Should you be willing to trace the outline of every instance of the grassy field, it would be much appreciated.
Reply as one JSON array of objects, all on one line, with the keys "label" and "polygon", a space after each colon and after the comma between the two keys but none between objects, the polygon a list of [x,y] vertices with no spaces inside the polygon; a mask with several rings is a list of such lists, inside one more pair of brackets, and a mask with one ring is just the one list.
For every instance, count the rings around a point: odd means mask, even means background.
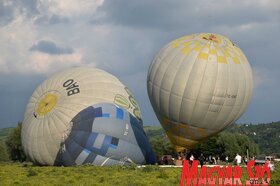
[{"label": "grassy field", "polygon": [[[85,166],[67,167],[35,166],[30,163],[0,163],[0,186],[13,185],[38,185],[42,186],[47,185],[55,185],[60,186],[65,185],[79,185],[84,186],[93,185],[112,186],[110,185],[131,186],[165,186],[180,185],[180,183],[182,168],[163,168],[156,166],[148,166],[140,168],[133,166],[115,166],[109,167]],[[246,168],[243,168],[243,176],[241,180],[243,184],[248,180],[248,176],[246,173]],[[276,180],[280,178],[279,170],[272,174],[272,179]],[[276,186],[279,184],[272,184]]]},{"label": "grassy field", "polygon": [[107,167],[87,166],[65,167],[47,167],[34,166],[31,164],[9,163],[0,163],[0,186],[11,185],[60,185],[101,185],[105,186],[118,185],[128,186],[139,185],[167,185],[179,185],[181,174],[181,168],[160,168],[157,166],[148,166],[144,168],[138,168],[135,166],[119,166]]}]

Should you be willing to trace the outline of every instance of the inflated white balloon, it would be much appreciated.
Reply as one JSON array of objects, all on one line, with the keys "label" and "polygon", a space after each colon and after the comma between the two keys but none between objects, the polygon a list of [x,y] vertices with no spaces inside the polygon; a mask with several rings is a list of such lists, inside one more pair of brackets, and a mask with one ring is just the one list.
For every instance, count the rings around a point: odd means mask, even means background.
[{"label": "inflated white balloon", "polygon": [[80,111],[92,105],[99,103],[111,103],[123,108],[141,121],[141,113],[138,105],[130,91],[114,76],[102,70],[94,68],[78,67],[80,68],[72,68],[54,75],[43,82],[33,93],[26,108],[22,129],[22,143],[25,152],[32,161],[44,165],[53,165],[60,148],[61,143],[66,139],[69,134],[71,129],[70,122]]},{"label": "inflated white balloon", "polygon": [[217,34],[203,33],[201,34],[195,34],[177,39],[171,42],[161,49],[150,65],[147,81],[148,94],[154,110],[156,114],[172,143],[181,151],[181,147],[192,147],[200,141],[219,132],[239,118],[245,110],[251,97],[253,85],[251,67],[242,51],[231,41],[227,38]]}]

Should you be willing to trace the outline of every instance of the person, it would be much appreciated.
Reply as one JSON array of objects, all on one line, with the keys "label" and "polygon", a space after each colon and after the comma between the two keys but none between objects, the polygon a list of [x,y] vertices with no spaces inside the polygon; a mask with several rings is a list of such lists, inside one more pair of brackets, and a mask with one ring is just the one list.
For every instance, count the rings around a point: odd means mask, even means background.
[{"label": "person", "polygon": [[229,158],[227,155],[225,158],[226,163],[228,164]]},{"label": "person", "polygon": [[191,166],[194,159],[193,153],[192,155],[191,153],[190,160],[190,162]]},{"label": "person", "polygon": [[212,164],[212,158],[209,154],[208,161],[209,159],[209,164]]},{"label": "person", "polygon": [[242,163],[241,162],[242,157],[237,153],[236,158],[235,156],[235,160],[238,166]]},{"label": "person", "polygon": [[248,161],[248,158],[246,156],[244,159],[245,164],[247,165]]},{"label": "person", "polygon": [[220,164],[220,158],[221,157],[217,156],[217,164]]},{"label": "person", "polygon": [[205,158],[202,153],[201,153],[200,157],[198,159],[202,168],[203,165],[205,160]]},{"label": "person", "polygon": [[213,156],[212,158],[213,160],[213,162],[216,166],[217,162],[215,156]]}]

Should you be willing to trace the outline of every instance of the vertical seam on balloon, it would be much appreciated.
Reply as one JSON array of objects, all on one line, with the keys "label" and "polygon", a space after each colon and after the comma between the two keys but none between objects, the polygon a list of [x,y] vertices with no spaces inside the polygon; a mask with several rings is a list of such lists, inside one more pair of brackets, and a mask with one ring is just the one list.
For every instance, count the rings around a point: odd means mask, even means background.
[{"label": "vertical seam on balloon", "polygon": [[41,151],[42,150],[38,150],[42,147],[38,145],[40,144],[37,142],[42,140],[43,139],[38,140],[38,136],[40,129],[40,125],[43,125],[44,124],[42,119],[41,121],[40,119],[40,122],[37,126],[35,136],[35,140],[36,138],[35,142],[38,155],[38,159],[37,157],[38,162],[42,163],[40,164],[45,164],[44,158],[42,158]]},{"label": "vertical seam on balloon", "polygon": [[[28,143],[29,145],[28,141],[29,143],[30,134],[29,132],[25,132],[25,131],[29,131],[30,129],[31,127],[32,129],[31,121],[34,116],[32,115],[31,115],[26,118],[24,118],[24,121],[22,125],[22,130],[25,134],[21,136],[23,140],[24,137],[24,141],[29,140],[26,142],[22,144],[24,144]],[[23,146],[25,150],[26,154],[28,154],[29,148],[27,148],[31,146],[28,145],[23,145]],[[32,106],[30,106],[32,111],[33,114],[34,112],[33,106],[34,108],[36,104],[35,100],[33,104],[32,102]],[[29,101],[29,104],[26,106],[28,107],[30,103]],[[30,100],[32,97],[31,95],[31,97]],[[27,121],[29,122],[26,122]]]},{"label": "vertical seam on balloon", "polygon": [[[189,56],[189,54],[185,55],[181,60],[182,61],[179,66],[178,69],[182,69],[181,68],[184,63],[186,63],[186,58],[190,57]],[[171,88],[170,97],[172,92],[172,91],[175,85],[174,83],[176,79],[177,79],[179,75],[178,70],[173,81],[173,84]],[[179,109],[178,118],[180,118],[180,106]],[[169,104],[170,106],[170,102],[171,100],[169,96],[169,98]],[[169,105],[169,114],[170,112],[170,108],[171,108]],[[183,97],[184,94],[181,96]],[[184,91],[182,92],[184,93]]]},{"label": "vertical seam on balloon", "polygon": [[[252,94],[253,86],[253,82],[252,82],[250,86],[250,82],[248,82],[248,81],[249,77],[250,79],[249,81],[251,80],[253,81],[252,76],[252,71],[249,69],[251,69],[250,64],[247,59],[245,55],[244,54],[244,59],[243,59],[245,63],[246,63],[248,67],[246,68],[245,69],[246,69],[245,76],[246,74],[246,78],[245,81],[246,79],[245,87],[249,86],[249,88],[245,88],[246,92],[245,91],[245,96],[244,100],[247,100],[247,106],[245,103],[241,110],[245,110],[248,105],[248,104],[250,100],[250,98]],[[240,64],[242,65],[242,69],[244,70],[244,65],[243,67],[244,63]],[[240,115],[239,118],[242,114],[242,111],[239,115]]]},{"label": "vertical seam on balloon", "polygon": [[[52,137],[50,128],[51,127],[47,124],[51,122],[48,120],[48,123],[43,124],[46,125],[48,140],[51,140],[51,143],[54,144],[55,144],[55,142],[53,138]],[[50,153],[48,149],[47,151],[49,154],[51,158],[50,158],[53,163],[54,163],[55,159],[53,158],[51,153]],[[56,115],[52,113],[51,116],[56,116]],[[47,118],[51,118],[54,122],[54,118],[50,117]]]},{"label": "vertical seam on balloon", "polygon": [[[70,123],[65,123],[60,117],[62,117],[58,115],[60,114],[66,116],[66,117],[71,119],[70,116],[63,112],[59,109],[57,107],[56,111],[57,110],[54,115],[58,120],[60,120],[63,125],[63,126],[68,127],[68,124]],[[67,108],[65,107],[60,107],[63,108]],[[75,110],[70,110],[73,111],[75,112]],[[68,121],[70,122],[72,120]]]},{"label": "vertical seam on balloon", "polygon": [[[221,107],[218,114],[217,115],[217,116],[214,121],[213,123],[213,127],[216,127],[217,126],[216,122],[220,115],[221,111],[223,108],[227,98],[225,96],[225,98]],[[229,87],[230,79],[229,77],[231,76],[228,76],[227,82],[226,95],[228,91],[228,90],[230,86]],[[228,61],[226,65],[227,65],[227,74],[230,74],[230,71]],[[225,65],[221,63],[222,64],[217,64],[220,65]]]},{"label": "vertical seam on balloon", "polygon": [[[53,139],[51,137],[52,136],[50,131],[48,123],[50,123],[49,119],[48,121],[47,119],[47,123],[43,123],[44,126],[43,126],[43,131],[47,131],[45,130],[44,129],[45,128],[47,128],[49,133],[49,135],[47,135],[47,136],[48,141],[50,137],[51,139],[52,143],[53,141]],[[54,160],[50,152],[49,153],[49,148],[47,148],[47,146],[44,142],[44,145],[48,154],[49,154],[51,162],[52,162],[53,164]],[[43,136],[44,140],[46,140],[45,136],[45,132],[43,132]],[[49,142],[50,141],[46,142],[49,143]]]},{"label": "vertical seam on balloon", "polygon": [[245,79],[245,83],[244,87],[245,89],[243,98],[242,103],[242,105],[239,111],[236,116],[238,120],[239,117],[240,119],[240,117],[244,111],[247,106],[248,102],[249,102],[248,100],[247,103],[244,103],[244,101],[245,101],[249,98],[249,94],[250,94],[248,91],[247,84],[248,86],[248,76],[246,72],[244,71],[248,71],[244,69],[244,63],[240,64],[242,66],[240,66],[244,75]]},{"label": "vertical seam on balloon", "polygon": [[[182,107],[183,103],[182,105],[184,98],[184,96],[186,92],[186,88],[189,83],[189,76],[185,84],[183,93],[180,104],[179,109],[179,113],[180,111],[179,116],[179,120],[180,122],[181,114]],[[190,64],[192,64],[190,68],[190,75],[195,65],[196,61],[196,59],[194,62],[190,62]],[[197,59],[199,54],[198,54],[196,58]]]},{"label": "vertical seam on balloon", "polygon": [[[154,68],[155,65],[157,60],[160,58],[160,53],[161,55],[162,51],[166,49],[168,45],[167,44],[164,48],[160,49],[158,54],[153,58],[151,63],[149,67],[147,77],[149,77],[151,73],[153,68]],[[155,77],[151,77],[149,78],[153,78]]]},{"label": "vertical seam on balloon", "polygon": [[[66,127],[68,127],[68,124],[70,123],[66,123],[60,118],[59,114],[66,116],[66,117],[71,119],[70,116],[60,110],[58,106],[56,109],[56,110],[57,111],[52,113],[54,117],[55,116],[58,120],[60,120],[62,124]],[[59,107],[64,109],[68,107],[61,107],[61,106]],[[72,110],[70,111],[74,111],[76,110]]]},{"label": "vertical seam on balloon", "polygon": [[[158,112],[160,113],[161,112],[160,105],[160,85],[158,85],[159,90],[159,94],[158,98],[154,98],[156,99],[158,99],[158,105],[159,103],[158,108]],[[159,65],[158,68],[157,68],[152,82],[155,82],[154,81],[155,79],[156,78],[159,71],[161,65]],[[154,87],[154,83],[153,84],[152,87],[153,87],[152,94],[153,98],[154,96],[154,90],[155,92]],[[163,60],[164,59],[159,58],[159,59],[161,62],[162,64]]]},{"label": "vertical seam on balloon", "polygon": [[[160,87],[162,87],[163,82],[163,78],[164,79],[166,74],[167,74],[169,68],[173,66],[171,65],[174,65],[174,60],[175,62],[178,57],[179,55],[180,57],[180,50],[177,50],[175,55],[174,56],[170,61],[170,62],[166,68],[164,73],[163,76]],[[168,107],[167,110],[167,115],[169,119],[170,116],[170,111],[169,113],[170,108],[170,105],[168,104],[167,107]],[[172,89],[172,84],[169,92],[168,101],[168,103],[170,102],[171,91]],[[176,79],[176,74],[175,74],[172,82],[174,82],[175,77]]]},{"label": "vertical seam on balloon", "polygon": [[33,131],[34,131],[34,127],[36,127],[36,125],[31,125],[33,124],[29,123],[29,127],[25,130],[29,131],[26,139],[28,140],[28,145],[26,146],[30,147],[26,149],[28,149],[28,152],[30,159],[34,161],[35,160],[32,150],[33,146],[33,142],[34,142],[36,141],[32,139]]},{"label": "vertical seam on balloon", "polygon": [[[151,84],[151,94],[150,92],[151,96],[150,97],[155,99],[149,99],[153,102],[156,103],[156,101],[152,101],[160,98],[158,97],[159,98],[154,98],[155,93],[154,84],[153,82],[155,81],[156,75],[158,72],[160,65],[158,65],[158,66],[155,70],[154,77],[150,77],[152,78],[154,78],[150,80]],[[157,63],[159,59],[161,61],[160,64],[162,61],[163,60],[159,57],[158,57],[155,63]],[[159,106],[157,106],[158,108],[158,113],[159,111]],[[152,104],[152,106],[155,105],[157,104]],[[159,104],[159,101],[158,102]]]},{"label": "vertical seam on balloon", "polygon": [[[206,67],[205,66],[202,79],[200,83],[200,86],[198,90],[198,93],[195,99],[193,108],[190,115],[189,121],[193,120],[192,119],[192,115],[194,111],[195,107],[196,106],[199,92],[200,91],[204,76],[205,70]],[[203,47],[201,47],[200,51],[199,51],[197,56],[194,62],[194,63],[198,65],[198,62],[197,62],[199,59],[199,54],[205,46],[205,43]],[[186,88],[185,86],[185,90],[184,93],[185,95]],[[208,63],[208,60],[205,62]],[[192,67],[192,69],[191,72],[193,69]],[[189,82],[189,79],[188,80]]]},{"label": "vertical seam on balloon", "polygon": [[[166,62],[166,66],[164,70],[164,72],[161,79],[159,87],[159,109],[161,106],[161,101],[160,101],[162,93],[161,89],[161,85],[162,86],[164,77],[168,70],[168,67],[172,65],[173,60],[176,59],[176,58],[180,52],[179,50],[175,51],[174,52],[174,56],[170,60]],[[160,108],[159,112],[161,113],[162,111]],[[158,69],[157,73],[159,71]],[[170,114],[168,113],[167,113],[168,115]]]},{"label": "vertical seam on balloon", "polygon": [[[151,96],[149,96],[150,99],[150,97],[152,98],[154,94],[155,89],[154,88],[154,84],[152,83],[154,80],[158,71],[159,67],[159,64],[158,66],[155,70],[153,77],[152,76],[151,71],[152,73],[152,70],[157,62],[158,62],[158,60],[162,61],[161,57],[160,59],[160,54],[165,50],[167,49],[169,45],[168,44],[162,49],[160,49],[159,54],[156,55],[153,60],[148,70],[148,81],[147,86],[149,86],[149,80],[151,83],[151,90],[150,95],[149,93],[149,92],[147,93]],[[149,90],[148,88],[147,90]]]},{"label": "vertical seam on balloon", "polygon": [[[55,122],[54,118],[52,117],[47,117],[47,121],[49,122],[44,124],[48,126],[47,127],[49,132],[49,138],[51,138],[51,140],[55,146],[56,148],[56,143],[57,143],[52,137],[54,136],[51,134],[51,130],[52,131],[50,127],[51,123]],[[55,160],[55,159],[52,158],[54,157],[51,157],[52,161],[53,164]],[[61,134],[59,132],[58,130],[58,133],[56,129],[57,134]],[[51,116],[57,116],[55,114]],[[48,151],[48,152],[50,155],[52,154]],[[57,123],[56,124],[57,126]]]},{"label": "vertical seam on balloon", "polygon": [[[42,124],[43,124],[43,119],[40,119],[39,124],[35,123],[37,124],[33,125],[33,127],[35,126],[37,130],[36,129],[36,133],[32,132],[30,132],[30,137],[32,133],[33,136],[34,135],[35,138],[33,139],[34,141],[34,143],[33,143],[37,150],[38,150],[37,136],[38,136],[38,126]],[[39,96],[37,100],[37,102],[40,101],[40,100],[44,94],[45,93],[45,89],[44,87],[46,83],[42,83],[44,84],[39,85],[38,93],[39,91]],[[33,160],[34,160],[38,162],[39,162],[37,158],[35,160],[34,156],[35,157],[33,153],[32,152]],[[37,152],[39,155],[40,157],[40,152],[38,151]],[[35,112],[36,110],[38,108],[35,108]],[[44,81],[46,82],[48,80]],[[37,104],[33,105],[36,106],[36,105]],[[33,146],[32,144],[31,146]]]},{"label": "vertical seam on balloon", "polygon": [[[233,122],[239,118],[237,118],[235,117],[239,115],[238,114],[239,112],[232,118],[234,119],[228,120],[225,121],[229,123],[225,125],[225,127],[229,126]],[[237,97],[236,97],[233,103],[232,108],[228,116],[232,116],[231,115],[234,109],[236,101],[237,101]],[[237,96],[240,94],[238,94],[240,91],[240,76],[238,75],[238,82],[237,92]],[[242,103],[244,100],[245,96],[243,96],[243,98]],[[238,73],[239,74],[240,74],[240,70],[239,68]],[[233,65],[232,63],[229,64]],[[243,67],[242,70],[243,72]],[[246,82],[246,77],[245,80]],[[245,89],[246,92],[246,87]],[[236,65],[235,63],[234,65]],[[244,85],[246,86],[246,84]]]},{"label": "vertical seam on balloon", "polygon": [[[219,73],[218,75],[219,71],[219,63],[217,62],[214,63],[217,65],[217,69],[216,67],[217,71],[215,80],[215,84],[214,82],[215,86],[214,89],[213,89],[211,101],[209,105],[206,113],[204,118],[202,122],[204,123],[205,120],[207,115],[208,115],[210,107],[212,104],[212,100],[217,88],[217,83],[218,77]],[[214,47],[216,47],[215,45]],[[209,125],[208,123],[207,125]],[[213,130],[212,128],[211,130]]]}]

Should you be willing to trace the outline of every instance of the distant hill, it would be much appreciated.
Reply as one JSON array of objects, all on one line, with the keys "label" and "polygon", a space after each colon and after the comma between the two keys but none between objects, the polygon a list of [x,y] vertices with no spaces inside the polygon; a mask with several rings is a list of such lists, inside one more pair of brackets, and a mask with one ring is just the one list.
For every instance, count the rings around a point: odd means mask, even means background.
[{"label": "distant hill", "polygon": [[[275,153],[280,155],[280,121],[278,122],[274,122],[266,124],[236,124],[232,125],[225,130],[226,132],[235,133],[245,134],[246,135],[256,143],[258,144],[260,148],[261,154],[270,154]],[[149,138],[158,137],[162,137],[166,138],[165,132],[163,130],[161,126],[144,126],[144,130],[145,130],[147,135]],[[4,141],[7,137],[9,133],[13,128],[2,128],[4,129],[0,129],[0,141]]]},{"label": "distant hill", "polygon": [[226,131],[234,133],[239,133],[247,135],[250,138],[256,143],[259,145],[261,153],[264,154],[271,154],[275,153],[280,155],[280,121],[278,122],[274,122],[266,124],[255,124],[257,125],[249,124],[237,124],[233,125],[226,129]]},{"label": "distant hill", "polygon": [[[229,127],[225,130],[225,132],[234,133],[238,133],[243,134],[247,136],[251,139],[257,144],[259,145],[260,149],[260,153],[263,154],[269,155],[274,153],[280,155],[280,121],[278,122],[274,122],[266,124],[234,124]],[[161,126],[144,126],[144,130],[145,130],[147,135],[149,138],[158,137],[166,137],[164,132]]]},{"label": "distant hill", "polygon": [[3,128],[1,129],[0,130],[0,142],[5,140],[7,137],[9,133],[13,128]]}]

